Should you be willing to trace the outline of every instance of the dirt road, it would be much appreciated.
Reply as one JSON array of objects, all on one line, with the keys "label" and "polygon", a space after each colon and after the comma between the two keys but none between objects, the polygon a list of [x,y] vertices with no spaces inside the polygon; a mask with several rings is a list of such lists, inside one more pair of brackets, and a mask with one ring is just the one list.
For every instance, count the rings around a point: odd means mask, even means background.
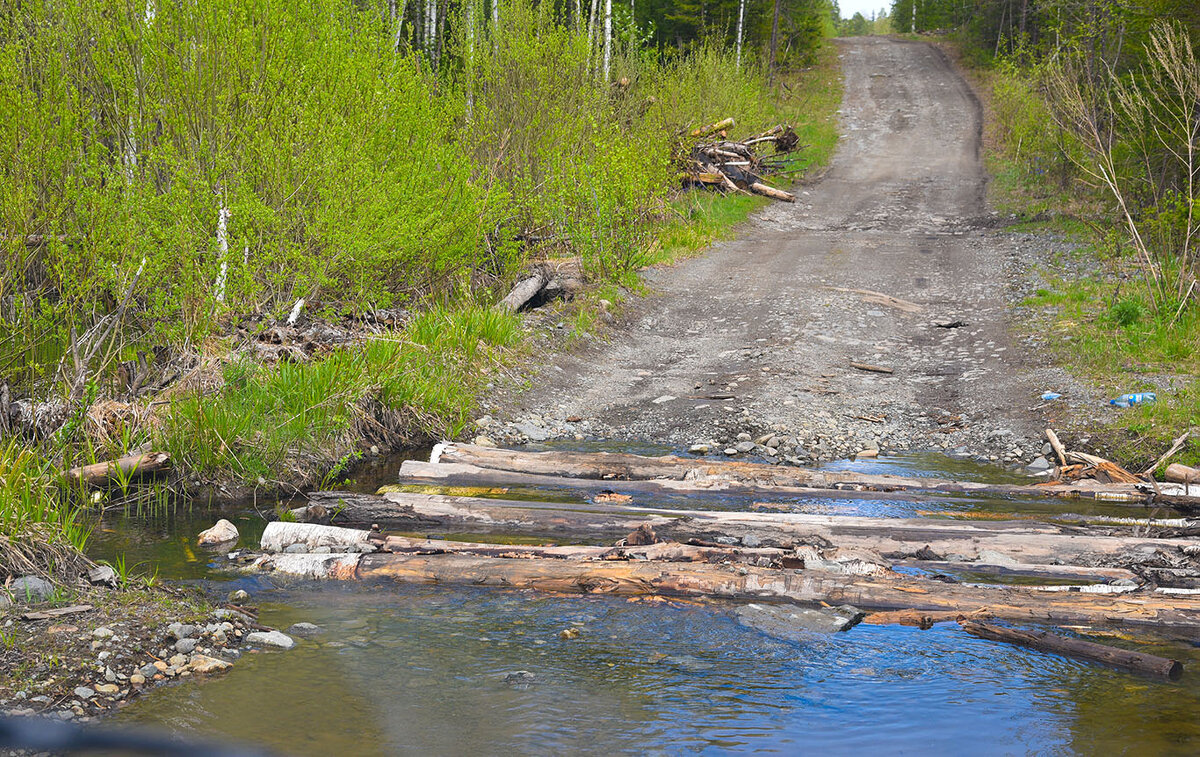
[{"label": "dirt road", "polygon": [[[622,325],[605,342],[558,358],[534,379],[532,387],[496,414],[502,422],[483,431],[502,440],[577,435],[634,439],[684,446],[705,441],[717,452],[742,442],[742,453],[767,453],[753,441],[773,432],[776,437],[770,455],[827,460],[863,449],[936,448],[995,457],[1014,464],[1040,456],[1042,425],[1033,411],[1050,369],[1034,367],[1011,340],[1007,309],[1005,261],[1022,254],[1017,240],[998,232],[985,204],[986,173],[981,162],[981,104],[940,50],[924,44],[876,38],[858,38],[840,42],[845,78],[840,147],[824,178],[801,188],[797,205],[773,204],[741,229],[736,241],[719,244],[701,257],[645,275],[654,294],[630,306]],[[855,370],[852,361],[889,368],[892,374]],[[898,303],[847,289],[877,292],[905,301]]]}]

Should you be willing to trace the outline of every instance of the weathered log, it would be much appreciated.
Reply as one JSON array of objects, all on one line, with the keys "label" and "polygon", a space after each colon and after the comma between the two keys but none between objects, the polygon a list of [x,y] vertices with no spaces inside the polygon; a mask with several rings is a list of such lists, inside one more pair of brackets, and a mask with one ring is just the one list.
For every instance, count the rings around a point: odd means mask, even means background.
[{"label": "weathered log", "polygon": [[549,277],[546,271],[540,268],[531,275],[518,281],[511,291],[499,302],[497,307],[508,312],[517,312],[538,294],[546,285],[549,281]]},{"label": "weathered log", "polygon": [[1045,434],[1052,449],[1059,461],[1059,466],[1065,466],[1067,463],[1066,456],[1066,452],[1057,435],[1052,428],[1046,428]]},{"label": "weathered log", "polygon": [[1165,479],[1170,482],[1189,484],[1193,484],[1200,483],[1200,469],[1195,468],[1174,462],[1165,469]]},{"label": "weathered log", "polygon": [[[1089,498],[1136,505],[1149,502],[1185,510],[1200,507],[1200,497],[1164,492],[1160,497],[1146,484],[1102,484],[1092,481],[1037,486],[908,478],[883,474],[818,471],[789,466],[759,465],[755,467],[775,472],[756,479],[757,469],[743,469],[742,474],[729,466],[754,464],[740,463],[713,463],[667,458],[659,458],[677,471],[677,477],[664,472],[663,479],[621,480],[614,478],[601,481],[568,477],[553,477],[457,463],[437,464],[409,460],[401,463],[400,482],[430,485],[522,487],[564,489],[594,494],[607,491],[669,499],[697,493],[719,493],[725,497],[779,499],[839,496],[830,490],[919,493],[933,495],[972,494],[998,497]],[[714,471],[709,474],[703,473],[706,467]]]},{"label": "weathered log", "polygon": [[829,290],[860,295],[864,302],[881,305],[899,310],[906,313],[915,314],[923,311],[923,307],[915,303],[892,296],[878,291],[855,288],[850,288],[827,286],[822,288]]},{"label": "weathered log", "polygon": [[[1025,564],[1050,566],[1053,562],[1114,567],[1134,565],[1159,549],[1167,555],[1182,556],[1184,547],[1194,547],[1195,540],[1131,535],[1121,536],[1092,534],[1074,526],[1030,521],[972,521],[941,519],[913,519],[628,507],[598,505],[516,501],[393,492],[380,496],[341,492],[315,492],[309,495],[310,506],[319,512],[337,513],[336,522],[348,524],[376,523],[412,532],[523,533],[558,539],[611,542],[647,523],[660,538],[686,543],[746,544],[791,549],[801,545],[864,549],[900,561],[926,548],[940,555],[956,554],[973,559],[989,550]],[[1132,535],[1134,527],[1112,527]]]},{"label": "weathered log", "polygon": [[922,629],[928,629],[937,623],[944,622],[958,621],[968,617],[978,619],[986,619],[992,617],[990,613],[985,610],[980,610],[968,615],[951,611],[940,611],[924,612],[911,609],[871,612],[861,622],[870,625],[901,625],[918,627]]},{"label": "weathered log", "polygon": [[69,481],[82,483],[89,486],[102,486],[114,482],[127,481],[144,475],[161,471],[169,467],[169,454],[164,451],[144,454],[130,455],[114,460],[69,469],[65,475]]},{"label": "weathered log", "polygon": [[788,192],[772,187],[761,182],[753,182],[749,184],[750,191],[760,195],[787,202],[793,203],[797,200],[794,195]]},{"label": "weathered log", "polygon": [[792,551],[775,548],[736,548],[721,546],[700,546],[670,542],[625,546],[489,544],[439,539],[417,539],[333,526],[275,521],[268,524],[261,537],[260,546],[266,552],[282,552],[298,545],[309,551],[323,547],[335,552],[382,552],[400,554],[461,554],[499,558],[526,558],[535,557],[574,560],[653,560],[667,562],[736,562],[768,567],[801,567],[804,559]]},{"label": "weathered log", "polygon": [[974,622],[965,622],[961,625],[967,633],[981,638],[1029,647],[1041,651],[1101,663],[1171,680],[1178,680],[1184,671],[1181,662],[1146,653],[1121,649],[1078,639],[1065,637],[1042,631],[1030,631]]},{"label": "weathered log", "polygon": [[808,603],[849,604],[863,609],[990,614],[997,618],[1030,622],[1148,625],[1172,629],[1191,638],[1200,636],[1200,599],[1187,596],[1164,596],[1142,593],[1114,596],[1079,593],[1049,593],[1014,587],[982,587],[945,583],[897,575],[864,577],[807,570],[779,570],[745,565],[644,561],[583,561],[541,558],[501,559],[456,554],[412,555],[374,553],[362,555],[264,555],[248,568],[252,570],[272,570],[310,577],[388,579],[410,583],[437,583],[589,594],[657,595]]}]

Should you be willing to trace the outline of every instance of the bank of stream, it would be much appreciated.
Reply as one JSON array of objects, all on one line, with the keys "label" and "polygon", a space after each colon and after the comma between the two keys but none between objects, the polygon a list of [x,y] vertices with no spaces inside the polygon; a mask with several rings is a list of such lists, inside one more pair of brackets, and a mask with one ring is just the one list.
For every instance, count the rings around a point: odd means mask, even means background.
[{"label": "bank of stream", "polygon": [[[909,627],[859,625],[846,634],[778,637],[741,624],[731,603],[565,596],[480,589],[345,582],[318,583],[223,573],[218,560],[194,547],[194,535],[220,515],[238,523],[244,546],[255,546],[271,502],[215,510],[185,505],[169,513],[107,517],[92,544],[98,558],[125,552],[127,561],[154,563],[163,578],[202,583],[218,597],[237,587],[249,591],[264,624],[284,628],[295,622],[316,623],[323,631],[289,651],[248,655],[222,677],[166,684],[142,696],[113,716],[116,722],[149,725],[192,737],[228,737],[298,755],[429,753],[772,751],[1039,753],[1181,753],[1200,736],[1200,678],[1193,674],[1200,650],[1187,644],[1113,635],[1105,642],[1176,657],[1190,670],[1180,682],[1163,683],[1098,666],[969,637],[952,622],[924,631]],[[998,513],[1049,514],[1077,504],[958,500],[933,504],[891,500],[812,501],[801,509],[836,507],[841,514],[906,516],[933,508],[951,515]],[[1004,481],[1013,473],[932,454],[871,460],[833,463],[835,467]],[[394,478],[398,460],[384,460],[355,476],[350,485],[365,491]],[[1129,508],[1095,505],[1090,514],[1130,515]]]}]

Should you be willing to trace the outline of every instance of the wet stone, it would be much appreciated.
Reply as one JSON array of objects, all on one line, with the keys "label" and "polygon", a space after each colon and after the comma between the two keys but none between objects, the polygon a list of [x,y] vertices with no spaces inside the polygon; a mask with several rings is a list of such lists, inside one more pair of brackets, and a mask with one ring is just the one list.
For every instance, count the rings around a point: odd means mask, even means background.
[{"label": "wet stone", "polygon": [[282,649],[292,649],[295,645],[295,641],[290,637],[276,630],[266,632],[258,631],[248,634],[245,639],[247,643],[254,645],[267,646]]},{"label": "wet stone", "polygon": [[288,628],[288,633],[295,636],[306,638],[318,635],[323,633],[323,629],[315,624],[304,622],[300,622],[292,625]]}]

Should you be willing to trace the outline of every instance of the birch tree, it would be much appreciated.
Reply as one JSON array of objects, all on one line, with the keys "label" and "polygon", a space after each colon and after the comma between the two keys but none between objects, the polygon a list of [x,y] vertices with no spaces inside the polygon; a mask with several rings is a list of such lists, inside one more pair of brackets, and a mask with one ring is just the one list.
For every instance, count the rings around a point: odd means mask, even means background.
[{"label": "birch tree", "polygon": [[612,0],[605,0],[604,36],[603,59],[603,65],[602,70],[604,83],[608,83],[611,56],[612,38]]},{"label": "birch tree", "polygon": [[740,63],[742,55],[744,21],[745,5],[745,0],[739,0],[739,7],[736,38],[736,62],[735,66],[736,70],[740,71]]}]

